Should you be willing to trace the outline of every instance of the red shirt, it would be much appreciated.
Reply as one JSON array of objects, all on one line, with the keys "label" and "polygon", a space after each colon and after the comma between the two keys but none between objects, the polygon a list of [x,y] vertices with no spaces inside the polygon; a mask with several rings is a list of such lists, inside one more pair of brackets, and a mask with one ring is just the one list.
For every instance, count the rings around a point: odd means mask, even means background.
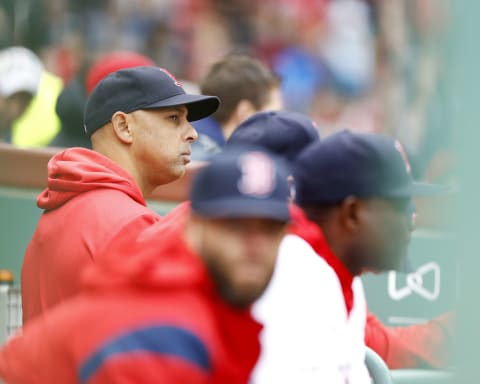
[{"label": "red shirt", "polygon": [[138,232],[160,219],[159,215],[148,208],[140,190],[131,176],[122,168],[106,157],[96,152],[81,148],[71,148],[57,154],[49,161],[47,188],[38,196],[37,205],[44,211],[39,220],[37,227],[25,252],[21,278],[23,317],[24,323],[78,292],[80,285],[80,271],[87,265],[97,260],[99,254],[106,242],[127,224],[136,223],[131,229]]}]

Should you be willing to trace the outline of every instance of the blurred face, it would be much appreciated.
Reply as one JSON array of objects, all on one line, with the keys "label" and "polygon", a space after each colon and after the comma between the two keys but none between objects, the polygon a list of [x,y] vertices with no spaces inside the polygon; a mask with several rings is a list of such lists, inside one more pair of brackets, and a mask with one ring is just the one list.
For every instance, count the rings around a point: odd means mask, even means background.
[{"label": "blurred face", "polygon": [[21,116],[25,112],[31,101],[33,97],[33,95],[27,92],[18,92],[8,97],[0,97],[0,130],[5,132],[11,129],[13,122]]},{"label": "blurred face", "polygon": [[153,188],[159,185],[165,184],[177,179],[185,173],[186,165],[190,162],[191,150],[191,143],[197,139],[197,133],[187,120],[187,109],[184,105],[179,107],[163,108],[147,110],[139,110],[130,114],[131,118],[129,124],[135,132],[132,149],[139,167],[139,172],[147,185]]},{"label": "blurred face", "polygon": [[260,297],[266,288],[273,273],[280,242],[285,234],[286,224],[274,220],[255,218],[247,218],[245,219],[198,219],[199,229],[202,233],[198,251],[202,257],[212,277],[221,296],[232,305],[240,308],[247,307]]},{"label": "blurred face", "polygon": [[397,269],[402,265],[407,254],[412,228],[412,211],[409,209],[410,199],[395,200],[375,199],[369,199],[364,201],[358,211],[359,231],[350,251],[356,254],[355,257],[361,264],[362,269],[376,272]]}]

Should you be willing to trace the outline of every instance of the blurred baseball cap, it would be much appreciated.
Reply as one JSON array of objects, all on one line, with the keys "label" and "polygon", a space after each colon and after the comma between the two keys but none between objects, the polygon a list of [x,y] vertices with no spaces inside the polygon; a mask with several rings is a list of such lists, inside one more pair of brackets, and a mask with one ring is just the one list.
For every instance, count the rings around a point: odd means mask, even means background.
[{"label": "blurred baseball cap", "polygon": [[290,219],[288,204],[289,189],[287,181],[288,170],[284,160],[259,146],[251,146],[240,145],[229,147],[214,157],[208,165],[198,173],[194,179],[191,192],[191,206],[193,211],[202,216],[216,218],[244,218],[248,217],[265,218],[286,222]]},{"label": "blurred baseball cap", "polygon": [[403,148],[398,141],[386,136],[378,134],[359,134],[345,130],[331,136],[320,142],[308,146],[297,158],[294,165],[294,176],[296,181],[297,195],[297,200],[300,204],[314,202],[338,202],[352,195],[360,197],[375,197],[391,199],[408,199],[414,196],[426,196],[436,194],[446,190],[443,186],[414,182],[411,174],[410,165]]},{"label": "blurred baseball cap", "polygon": [[256,113],[240,124],[228,140],[226,145],[245,143],[260,145],[275,153],[284,157],[289,161],[293,161],[300,152],[308,145],[315,141],[319,140],[319,135],[315,124],[312,119],[305,115],[300,113],[288,111],[269,111]]},{"label": "blurred baseball cap", "polygon": [[109,74],[118,70],[140,66],[154,66],[155,64],[152,59],[144,55],[135,52],[127,51],[113,51],[102,56],[91,65],[86,74],[85,81],[85,88],[88,96],[90,94],[98,83]]},{"label": "blurred baseball cap", "polygon": [[216,111],[221,102],[217,97],[211,96],[186,94],[180,82],[169,72],[165,69],[153,66],[138,66],[117,71],[110,74],[99,82],[87,100],[84,115],[84,129],[89,137],[97,130],[110,121],[114,112],[121,111],[127,113],[139,110],[185,105],[188,110],[188,120],[193,121],[201,119],[210,115]]},{"label": "blurred baseball cap", "polygon": [[38,90],[44,69],[44,67],[37,55],[28,49],[23,47],[12,47],[0,50],[0,94],[7,97],[22,91],[30,93],[34,95]]}]

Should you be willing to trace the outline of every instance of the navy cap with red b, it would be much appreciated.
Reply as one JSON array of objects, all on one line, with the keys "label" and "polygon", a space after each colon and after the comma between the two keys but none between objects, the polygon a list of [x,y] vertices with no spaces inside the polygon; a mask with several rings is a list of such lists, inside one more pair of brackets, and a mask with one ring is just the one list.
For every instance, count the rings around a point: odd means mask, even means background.
[{"label": "navy cap with red b", "polygon": [[359,134],[344,130],[306,148],[297,158],[294,165],[294,174],[297,191],[297,200],[300,204],[309,203],[328,203],[339,202],[349,196],[354,196],[367,198],[408,199],[414,196],[425,196],[439,193],[445,190],[442,186],[415,182],[412,177],[409,163],[403,148],[398,141],[386,136],[378,134]]},{"label": "navy cap with red b", "polygon": [[193,211],[205,217],[218,218],[267,218],[284,222],[288,221],[290,217],[288,205],[289,189],[287,178],[289,171],[283,159],[258,146],[246,145],[228,147],[222,152],[214,157],[208,165],[198,173],[194,179],[191,194],[191,206]]},{"label": "navy cap with red b", "polygon": [[84,116],[84,125],[85,131],[89,137],[98,129],[110,121],[114,113],[118,111],[129,113],[137,110],[179,106],[184,104],[188,110],[187,120],[192,121],[201,119],[210,115],[216,111],[220,103],[217,97],[211,96],[186,94],[180,82],[169,72],[163,68],[152,66],[141,66],[120,70],[112,73],[99,82],[87,100]]}]

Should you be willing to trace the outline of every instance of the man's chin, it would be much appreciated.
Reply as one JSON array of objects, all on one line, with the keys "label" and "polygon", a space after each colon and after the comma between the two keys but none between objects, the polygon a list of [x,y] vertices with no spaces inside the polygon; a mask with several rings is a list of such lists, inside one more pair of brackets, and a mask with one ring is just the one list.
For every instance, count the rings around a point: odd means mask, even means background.
[{"label": "man's chin", "polygon": [[264,291],[264,289],[257,289],[247,292],[240,292],[235,294],[231,293],[222,295],[227,302],[234,307],[238,309],[246,309],[252,305],[260,298]]}]

